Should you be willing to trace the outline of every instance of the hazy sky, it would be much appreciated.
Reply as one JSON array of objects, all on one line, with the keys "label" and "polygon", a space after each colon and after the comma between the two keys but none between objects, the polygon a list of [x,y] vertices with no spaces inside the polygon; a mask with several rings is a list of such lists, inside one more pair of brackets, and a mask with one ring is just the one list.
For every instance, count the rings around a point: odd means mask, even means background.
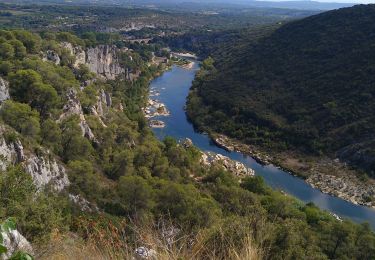
[{"label": "hazy sky", "polygon": [[[362,3],[364,4],[375,3],[375,0],[313,0],[311,1],[324,2],[329,2],[346,3]],[[294,1],[292,0],[266,0],[269,1]]]},{"label": "hazy sky", "polygon": [[315,1],[322,2],[332,2],[349,3],[362,3],[366,4],[371,3],[375,3],[375,0],[317,0]]}]

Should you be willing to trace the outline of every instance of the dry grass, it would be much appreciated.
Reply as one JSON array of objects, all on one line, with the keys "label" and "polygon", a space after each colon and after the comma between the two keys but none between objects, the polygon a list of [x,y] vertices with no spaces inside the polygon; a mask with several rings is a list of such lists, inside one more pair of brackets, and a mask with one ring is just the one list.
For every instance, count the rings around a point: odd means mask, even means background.
[{"label": "dry grass", "polygon": [[[136,248],[142,246],[155,250],[157,256],[146,259],[171,260],[194,259],[205,259],[209,260],[220,259],[247,260],[259,260],[264,258],[265,254],[262,248],[255,243],[250,233],[237,243],[230,242],[220,239],[216,242],[213,238],[212,233],[203,231],[197,234],[191,235],[176,235],[166,236],[165,234],[170,226],[159,224],[140,228],[136,226],[122,226],[127,230],[127,234],[111,224],[104,227],[95,225],[90,226],[90,232],[86,233],[85,240],[73,234],[67,234],[63,235],[56,233],[49,244],[39,249],[36,258],[44,260],[74,260],[89,259],[95,260],[118,259],[142,259],[140,258],[134,258]],[[218,234],[222,230],[218,228]]]}]

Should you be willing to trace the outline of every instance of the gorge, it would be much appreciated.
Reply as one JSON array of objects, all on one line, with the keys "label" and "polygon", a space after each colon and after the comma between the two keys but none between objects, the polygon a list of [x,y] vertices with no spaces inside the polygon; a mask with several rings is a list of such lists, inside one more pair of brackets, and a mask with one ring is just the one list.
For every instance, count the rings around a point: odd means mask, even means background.
[{"label": "gorge", "polygon": [[192,69],[185,69],[174,65],[171,70],[166,72],[152,82],[150,86],[151,91],[160,93],[157,98],[164,104],[170,112],[170,116],[166,117],[156,117],[156,119],[163,120],[166,124],[164,128],[154,128],[153,130],[157,137],[162,140],[167,136],[171,136],[179,140],[187,138],[191,139],[195,146],[204,151],[208,151],[220,154],[242,163],[251,169],[255,170],[255,174],[263,177],[268,185],[274,188],[296,197],[305,203],[312,202],[322,209],[326,210],[342,218],[348,218],[356,222],[369,222],[374,229],[375,227],[375,210],[367,207],[353,204],[344,200],[324,193],[312,187],[301,179],[293,176],[289,173],[278,168],[272,165],[262,165],[252,158],[239,152],[230,152],[213,143],[208,135],[196,132],[193,126],[187,119],[184,108],[187,96],[193,80],[200,65],[196,63]]}]

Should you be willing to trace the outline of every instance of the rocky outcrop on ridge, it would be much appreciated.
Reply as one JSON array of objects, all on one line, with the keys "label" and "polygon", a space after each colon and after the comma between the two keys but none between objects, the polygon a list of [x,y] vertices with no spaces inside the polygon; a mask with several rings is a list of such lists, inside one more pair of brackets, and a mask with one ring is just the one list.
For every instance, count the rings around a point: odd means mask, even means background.
[{"label": "rocky outcrop on ridge", "polygon": [[91,71],[108,79],[115,79],[117,76],[125,73],[125,69],[120,66],[118,56],[119,52],[118,48],[114,46],[104,45],[100,45],[96,47],[88,49],[86,53],[86,64]]},{"label": "rocky outcrop on ridge", "polygon": [[[100,45],[93,48],[89,48],[85,50],[80,46],[74,46],[70,43],[66,42],[62,42],[61,46],[69,50],[71,54],[75,57],[74,67],[77,68],[81,65],[86,65],[90,71],[106,79],[114,79],[121,74],[125,74],[126,70],[120,65],[119,60],[120,49],[113,45]],[[47,51],[47,59],[52,61],[56,60],[54,56],[48,55]]]}]

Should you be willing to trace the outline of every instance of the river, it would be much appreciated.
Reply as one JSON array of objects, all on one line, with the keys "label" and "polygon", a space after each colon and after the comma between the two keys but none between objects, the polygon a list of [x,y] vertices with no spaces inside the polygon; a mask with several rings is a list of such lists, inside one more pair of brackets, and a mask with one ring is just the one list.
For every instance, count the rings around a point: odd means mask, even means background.
[{"label": "river", "polygon": [[151,97],[164,103],[170,112],[170,116],[155,118],[163,121],[167,124],[165,128],[156,128],[152,130],[160,140],[167,136],[171,136],[178,139],[190,138],[197,147],[204,151],[210,151],[222,154],[230,158],[241,162],[255,170],[256,174],[262,176],[265,180],[267,184],[276,189],[279,189],[299,199],[304,202],[312,202],[320,208],[333,213],[343,218],[348,218],[358,223],[365,222],[369,222],[375,231],[375,210],[364,206],[356,205],[339,198],[325,194],[318,190],[313,188],[301,179],[279,169],[272,165],[263,166],[250,157],[238,152],[229,152],[215,145],[207,135],[195,131],[192,125],[187,119],[184,108],[189,90],[196,73],[199,68],[197,62],[192,69],[187,69],[175,66],[151,82],[150,89],[159,92],[159,96]]}]

